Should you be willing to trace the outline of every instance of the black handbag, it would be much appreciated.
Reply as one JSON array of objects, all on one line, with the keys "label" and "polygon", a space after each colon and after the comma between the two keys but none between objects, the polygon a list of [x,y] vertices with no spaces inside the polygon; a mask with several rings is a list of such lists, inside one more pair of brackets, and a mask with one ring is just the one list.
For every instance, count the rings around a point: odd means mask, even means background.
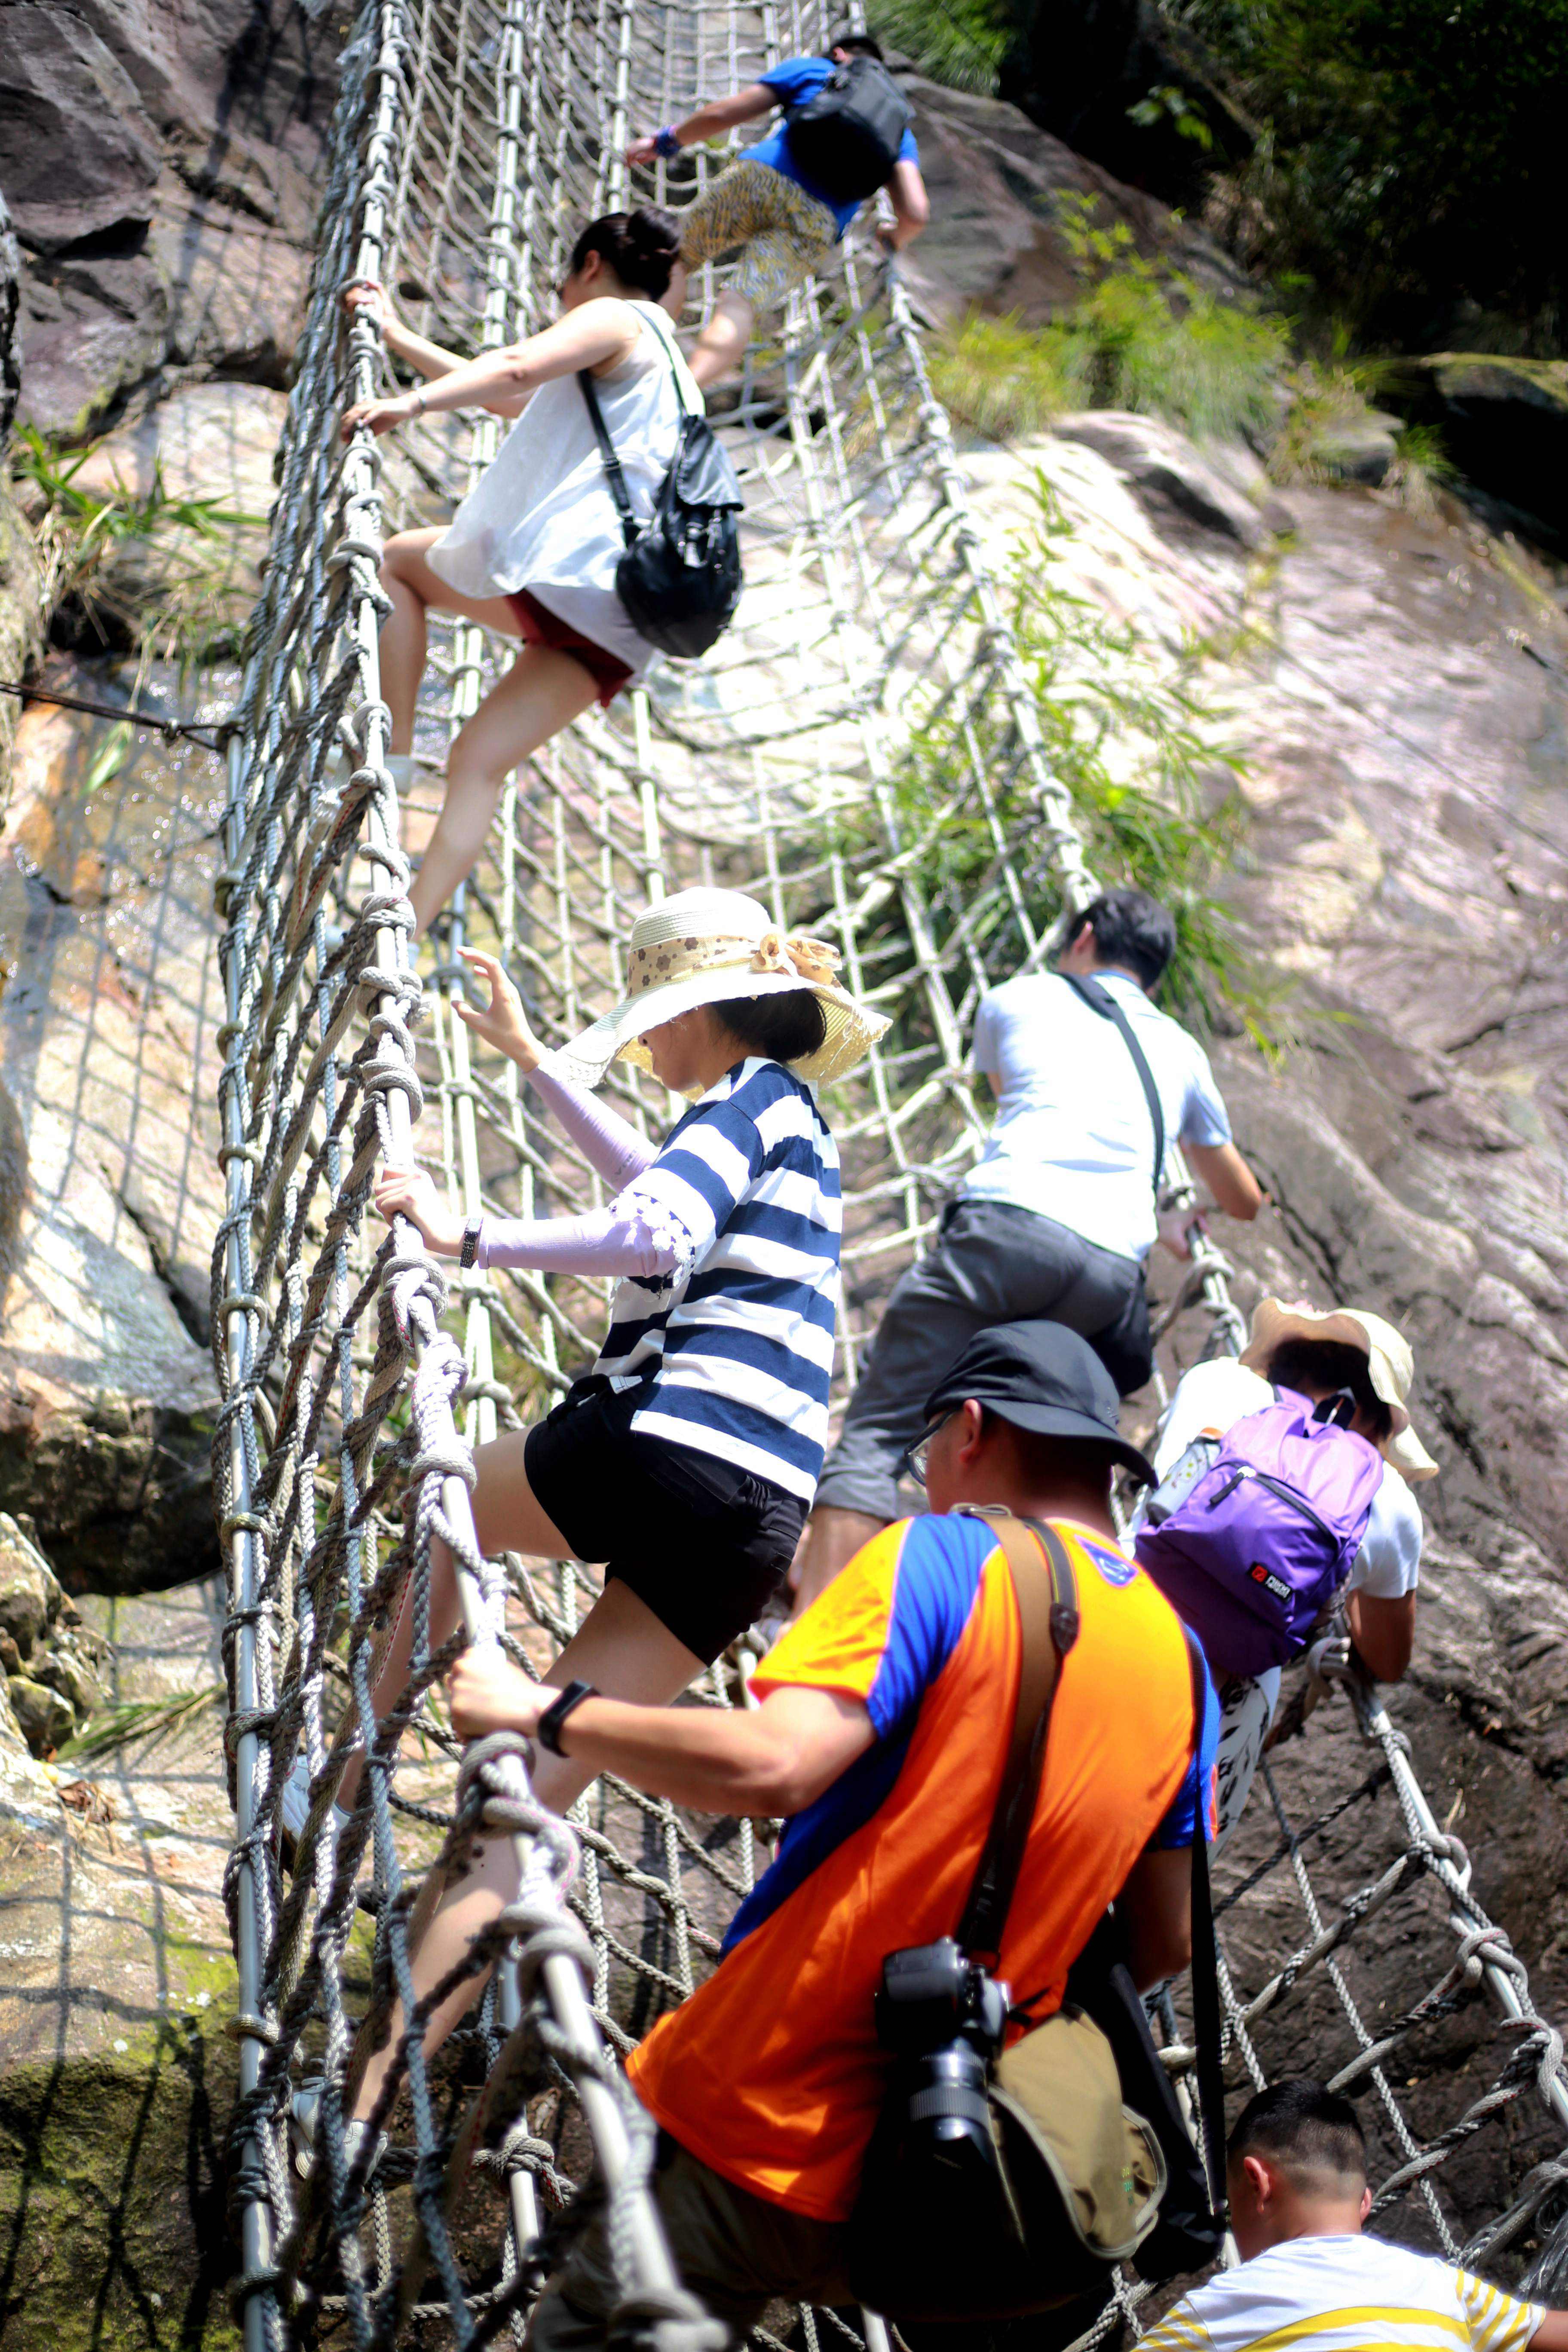
[{"label": "black handbag", "polygon": [[835,203],[861,203],[885,184],[897,163],[903,136],[913,121],[913,111],[883,65],[869,57],[857,56],[837,68],[813,97],[787,112],[787,136],[790,157],[816,189]]},{"label": "black handbag", "polygon": [[[660,488],[654,514],[645,526],[637,520],[618,456],[606,428],[591,372],[578,373],[610,492],[618,513],[626,544],[616,572],[616,590],[637,632],[666,655],[690,659],[708,652],[734,617],[743,583],[737,520],[744,502],[732,467],[703,415],[685,409],[675,457]],[[656,329],[681,396],[675,355],[661,328]]]},{"label": "black handbag", "polygon": [[[1086,2011],[1070,2003],[1005,2049],[1005,1993],[980,1963],[996,1958],[1037,1806],[1059,1661],[1078,1636],[1077,1589],[1067,1547],[1047,1524],[1001,1517],[995,1527],[1017,1597],[1024,1654],[1010,1747],[991,1827],[956,1937],[888,1957],[878,2007],[879,2038],[897,2052],[880,2118],[868,2151],[847,2244],[850,2280],[865,2305],[900,2322],[976,2324],[1038,2314],[1028,2338],[1035,2352],[1072,2342],[1110,2303],[1118,2263],[1132,2258],[1156,2224],[1166,2173],[1155,2133],[1127,2105],[1110,2040]],[[945,1989],[961,2024],[945,2041],[900,2038],[897,2021],[939,2015]]]}]

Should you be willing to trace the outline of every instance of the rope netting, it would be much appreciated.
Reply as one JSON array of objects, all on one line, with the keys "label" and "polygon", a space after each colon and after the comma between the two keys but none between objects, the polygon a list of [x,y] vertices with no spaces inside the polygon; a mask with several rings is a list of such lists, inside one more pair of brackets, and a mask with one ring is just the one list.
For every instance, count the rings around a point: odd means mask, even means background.
[{"label": "rope netting", "polygon": [[[464,942],[502,956],[548,1043],[572,1034],[619,995],[629,923],[647,900],[694,881],[742,887],[842,950],[848,984],[893,1017],[887,1037],[827,1105],[845,1160],[846,1234],[840,1394],[896,1274],[925,1239],[982,1129],[963,1066],[980,992],[1044,957],[1057,920],[1094,895],[1070,799],[1050,772],[1033,701],[904,290],[861,226],[829,276],[797,293],[713,409],[744,487],[747,592],[738,625],[700,668],[656,667],[647,688],[578,721],[510,782],[485,859],[422,955],[412,950],[408,858],[429,835],[447,745],[510,653],[466,623],[435,628],[410,791],[394,791],[376,656],[383,536],[446,516],[497,448],[497,419],[429,415],[392,439],[342,447],[340,415],[386,382],[378,328],[338,300],[351,277],[383,276],[418,331],[466,353],[544,324],[575,228],[626,194],[625,139],[823,45],[838,15],[810,0],[368,0],[347,51],[311,307],[283,444],[268,562],[231,747],[224,880],[226,1218],[214,1265],[237,1838],[228,1882],[240,1975],[241,2096],[232,2130],[247,2342],[476,2343],[515,2333],[592,2168],[604,2192],[625,2317],[685,2337],[702,2323],[680,2300],[646,2189],[650,2139],[612,2061],[710,1969],[728,1918],[769,1858],[770,1825],[698,1818],[603,1780],[573,1810],[570,1833],[532,1807],[516,1744],[482,1742],[458,1776],[426,1626],[432,1535],[459,1560],[467,1629],[539,1673],[580,1622],[598,1586],[581,1565],[479,1558],[468,1501],[470,1445],[536,1419],[594,1356],[607,1317],[602,1286],[523,1272],[446,1275],[367,1209],[375,1167],[423,1157],[462,1210],[542,1215],[600,1203],[599,1181],[450,1012]],[[1387,1714],[1357,1685],[1275,1750],[1219,1874],[1232,2080],[1304,2064],[1366,2093],[1384,2223],[1482,2263],[1541,2237],[1567,2180],[1568,2076],[1506,1937],[1478,1906],[1462,1848],[1436,1824]],[[424,1870],[478,1830],[514,1840],[521,1893],[467,1966],[502,1961],[471,2021],[429,2054],[411,1969]],[[400,2000],[411,2019],[383,2103],[385,2155],[343,2123],[355,2062]],[[370,1701],[373,1640],[407,1589],[417,1631],[409,1685],[379,1727]],[[1203,1312],[1208,1350],[1240,1343],[1223,1258],[1203,1243],[1167,1317]],[[290,1874],[278,1861],[280,1784],[303,1754],[314,1802]],[[625,1115],[658,1135],[671,1106],[652,1081],[618,1065],[608,1084]],[[712,1668],[689,1704],[748,1704],[745,1648]],[[852,2331],[853,2314],[770,2315],[806,2352]],[[314,2167],[290,2161],[289,2101],[319,2084]],[[659,194],[679,205],[724,159],[703,152],[660,169]],[[331,1811],[339,1769],[356,1741],[373,1759],[348,1828]],[[1185,2067],[1180,2016],[1166,2006],[1170,2063]]]}]

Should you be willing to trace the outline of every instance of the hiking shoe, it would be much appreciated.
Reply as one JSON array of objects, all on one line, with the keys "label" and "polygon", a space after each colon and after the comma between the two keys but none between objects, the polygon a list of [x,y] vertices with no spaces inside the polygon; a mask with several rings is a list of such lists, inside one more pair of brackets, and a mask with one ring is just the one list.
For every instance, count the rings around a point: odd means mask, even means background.
[{"label": "hiking shoe", "polygon": [[[308,2077],[290,2100],[289,2132],[296,2170],[303,2178],[310,2178],[316,2161],[316,2140],[324,2080],[321,2077]],[[368,2124],[353,2119],[345,2125],[345,2157],[350,2170],[357,2164],[371,2135]],[[366,2175],[367,2179],[373,2176],[388,2145],[384,2133],[375,2132]]]}]

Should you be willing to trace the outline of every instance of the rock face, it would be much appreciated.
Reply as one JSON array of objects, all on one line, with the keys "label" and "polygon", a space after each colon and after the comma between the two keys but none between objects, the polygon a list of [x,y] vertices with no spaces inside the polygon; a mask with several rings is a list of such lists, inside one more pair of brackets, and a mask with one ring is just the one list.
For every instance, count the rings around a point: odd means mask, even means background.
[{"label": "rock face", "polygon": [[0,1666],[5,1676],[8,1703],[16,1723],[34,1756],[47,1757],[81,1729],[102,1702],[107,1648],[83,1625],[26,1527],[0,1513]]},{"label": "rock face", "polygon": [[900,81],[915,111],[914,128],[931,205],[931,226],[900,258],[900,273],[931,317],[950,320],[973,305],[998,314],[1016,310],[1026,323],[1036,324],[1068,305],[1078,289],[1078,270],[1055,212],[1063,195],[1096,198],[1103,219],[1126,223],[1142,253],[1156,253],[1207,288],[1242,297],[1251,291],[1242,275],[1211,239],[1157,198],[1117,180],[1002,100],[952,90],[911,75]]},{"label": "rock face", "polygon": [[[229,1833],[219,1706],[196,1704],[171,1731],[122,1747],[80,1768],[47,1768],[7,1753],[0,1722],[0,1899],[5,1917],[5,1967],[0,2003],[0,2342],[18,2352],[80,2352],[109,2346],[156,2352],[174,2343],[209,2352],[238,2343],[225,2294],[233,2262],[221,2148],[235,2082],[234,2045],[223,2030],[236,1998],[221,1886]],[[87,1604],[94,1630],[112,1643],[111,1696],[149,1706],[220,1686],[220,1595],[200,1585],[170,1598]]]},{"label": "rock face", "polygon": [[[1293,531],[1260,566],[1225,528],[1201,530],[1148,488],[1141,454],[1089,419],[1090,433],[968,458],[984,510],[997,524],[1018,517],[1027,467],[1042,466],[1074,530],[1053,542],[1065,582],[1132,632],[1149,659],[1176,666],[1195,639],[1226,649],[1184,673],[1219,710],[1215,738],[1237,758],[1250,822],[1231,900],[1257,946],[1293,978],[1281,1012],[1296,1035],[1273,1065],[1238,1039],[1219,1042],[1215,1063],[1241,1144],[1274,1198],[1254,1227],[1214,1221],[1245,1310],[1266,1293],[1372,1305],[1406,1330],[1418,1361],[1412,1409],[1443,1474],[1418,1492],[1429,1535],[1414,1666],[1391,1705],[1439,1820],[1450,1815],[1474,1857],[1477,1895],[1515,1939],[1547,2017],[1567,2015],[1568,1550],[1559,1502],[1568,1471],[1568,1006],[1563,913],[1568,908],[1568,633],[1542,576],[1450,500],[1426,520],[1363,488],[1279,492]],[[1509,2043],[1479,1995],[1423,2051],[1443,2071],[1409,2099],[1419,2129],[1442,2130],[1505,2063]],[[1286,1783],[1309,1814],[1365,1773],[1367,1756],[1339,1703],[1279,1759]],[[1374,1920],[1352,1974],[1370,2016],[1414,1999],[1415,1954],[1443,1948],[1437,1925],[1413,1937],[1405,1908]],[[1256,1987],[1308,1933],[1289,1880],[1258,1890],[1226,1927],[1244,1980]],[[1454,2197],[1466,2228],[1489,2219],[1549,2135],[1526,2102],[1503,2169],[1483,2135],[1455,2170]],[[1318,2070],[1351,2050],[1337,2009],[1322,1986],[1258,2040],[1267,2064]],[[1325,1848],[1342,1888],[1373,1872],[1357,1816]],[[1267,1854],[1277,1827],[1259,1796],[1234,1851],[1238,1871]],[[1178,1327],[1183,1350],[1201,1343],[1202,1318]]]},{"label": "rock face", "polygon": [[1481,354],[1447,353],[1400,362],[1387,394],[1415,421],[1436,425],[1446,451],[1458,471],[1498,505],[1500,523],[1517,522],[1560,556],[1568,551],[1568,362],[1496,358]]},{"label": "rock face", "polygon": [[337,7],[309,12],[287,0],[85,1],[64,13],[37,0],[18,0],[0,15],[0,173],[24,249],[27,363],[22,414],[49,432],[82,433],[110,403],[173,363],[280,384],[300,322],[317,186],[345,19]]},{"label": "rock face", "polygon": [[217,763],[198,751],[167,755],[142,736],[117,773],[84,793],[110,730],[37,707],[23,720],[15,793],[0,839],[0,939],[12,976],[0,1004],[0,1507],[32,1513],[44,1548],[69,1590],[139,1591],[206,1574],[216,1562],[208,1460],[216,1401],[205,1339],[209,1255],[222,1194],[213,1153],[215,1034],[219,1018],[210,905]]}]

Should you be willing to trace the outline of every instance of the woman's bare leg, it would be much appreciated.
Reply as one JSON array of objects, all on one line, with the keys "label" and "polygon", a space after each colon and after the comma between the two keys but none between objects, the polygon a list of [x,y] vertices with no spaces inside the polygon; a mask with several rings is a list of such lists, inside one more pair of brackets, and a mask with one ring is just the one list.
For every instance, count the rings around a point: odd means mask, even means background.
[{"label": "woman's bare leg", "polygon": [[456,737],[448,756],[444,804],[410,893],[419,937],[471,870],[482,850],[506,777],[595,699],[596,687],[591,673],[570,654],[529,645]]},{"label": "woman's bare leg", "polygon": [[[571,1548],[533,1497],[524,1465],[526,1432],[509,1432],[474,1450],[476,1477],[471,1500],[479,1550],[487,1558],[509,1549],[546,1559],[571,1557]],[[378,1723],[395,1703],[406,1680],[414,1643],[413,1579],[405,1584],[391,1630],[379,1646],[373,1674],[372,1696]],[[437,1538],[432,1542],[428,1599],[430,1647],[437,1648],[455,1629],[458,1615],[458,1594],[451,1553]],[[336,1801],[346,1813],[357,1801],[363,1767],[363,1753],[356,1753],[344,1770]]]},{"label": "woman's bare leg", "polygon": [[476,599],[458,593],[429,567],[428,550],[444,533],[438,526],[397,534],[384,544],[381,572],[382,584],[392,600],[392,611],[383,623],[378,642],[382,692],[393,717],[388,750],[393,755],[410,753],[419,690],[427,656],[426,613],[432,609],[455,613],[515,637],[521,634],[516,614],[507,597]]},{"label": "woman's bare leg", "polygon": [[700,387],[708,388],[739,367],[752,335],[752,306],[738,294],[728,290],[721,293],[689,354],[689,371]]},{"label": "woman's bare leg", "polygon": [[[666,1705],[702,1672],[702,1662],[675,1638],[630,1588],[616,1579],[607,1585],[581,1627],[543,1677],[557,1689],[574,1678],[592,1682],[607,1696],[646,1705]],[[517,1895],[519,1881],[510,1839],[498,1836],[475,1841],[465,1874],[450,1876],[415,1952],[413,1972],[416,1992],[421,1995],[455,1966],[473,1938]],[[551,1809],[563,1811],[593,1779],[592,1769],[571,1759],[539,1751],[532,1778],[535,1794]],[[399,2009],[386,2043],[371,2056],[353,2097],[353,2113],[359,2120],[368,2116],[385,2079],[403,2025]],[[485,1978],[467,1979],[433,2015],[426,2027],[426,2051],[432,2053],[482,1992]],[[416,1915],[416,1935],[425,1903],[423,1895]]]}]

